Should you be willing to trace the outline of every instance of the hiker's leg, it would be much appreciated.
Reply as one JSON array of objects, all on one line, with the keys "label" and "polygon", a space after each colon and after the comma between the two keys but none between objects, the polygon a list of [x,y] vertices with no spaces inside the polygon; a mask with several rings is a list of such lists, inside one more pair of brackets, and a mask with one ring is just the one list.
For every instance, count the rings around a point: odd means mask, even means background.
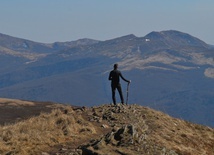
[{"label": "hiker's leg", "polygon": [[116,104],[116,100],[115,95],[116,87],[112,85],[111,87],[112,89],[112,99],[115,106]]},{"label": "hiker's leg", "polygon": [[123,103],[124,105],[124,100],[121,86],[122,85],[118,84],[117,89],[119,93],[122,105]]}]

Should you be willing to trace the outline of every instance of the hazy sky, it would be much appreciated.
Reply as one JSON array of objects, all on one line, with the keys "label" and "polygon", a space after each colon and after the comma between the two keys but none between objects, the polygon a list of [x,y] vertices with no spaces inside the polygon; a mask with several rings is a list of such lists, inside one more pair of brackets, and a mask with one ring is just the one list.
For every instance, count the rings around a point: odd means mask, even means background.
[{"label": "hazy sky", "polygon": [[0,33],[6,34],[17,37],[31,40],[39,42],[50,43],[57,41],[71,41],[83,38],[88,38],[100,40],[106,40],[130,34],[133,34],[139,37],[143,37],[144,36],[152,31],[172,30],[176,30],[190,34],[210,44],[214,44],[214,0],[0,0]]}]

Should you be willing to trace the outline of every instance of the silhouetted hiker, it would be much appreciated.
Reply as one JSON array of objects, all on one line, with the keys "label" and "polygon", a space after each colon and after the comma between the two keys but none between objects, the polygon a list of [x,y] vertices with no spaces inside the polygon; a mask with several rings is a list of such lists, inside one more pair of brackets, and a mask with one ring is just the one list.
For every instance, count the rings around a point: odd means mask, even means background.
[{"label": "silhouetted hiker", "polygon": [[124,100],[121,86],[120,81],[120,77],[125,81],[129,83],[132,81],[128,80],[127,80],[123,77],[121,73],[118,69],[118,64],[114,64],[114,69],[110,72],[109,76],[109,80],[111,80],[112,97],[112,98],[114,105],[116,105],[116,101],[115,94],[116,89],[118,90],[120,97],[122,105],[123,103],[124,105]]}]

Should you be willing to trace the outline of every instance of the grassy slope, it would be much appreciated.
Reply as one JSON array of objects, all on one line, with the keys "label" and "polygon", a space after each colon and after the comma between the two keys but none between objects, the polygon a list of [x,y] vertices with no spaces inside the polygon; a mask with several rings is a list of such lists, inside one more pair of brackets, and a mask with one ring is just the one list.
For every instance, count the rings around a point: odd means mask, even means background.
[{"label": "grassy slope", "polygon": [[[14,124],[1,126],[0,129],[0,154],[20,154],[24,155],[31,154],[41,154],[41,152],[50,152],[55,153],[64,150],[61,148],[66,148],[63,154],[74,152],[79,146],[79,151],[85,150],[100,154],[110,153],[115,155],[124,153],[131,154],[158,154],[162,153],[175,154],[206,154],[210,155],[214,154],[214,129],[207,127],[189,123],[185,121],[173,118],[163,113],[147,108],[138,105],[120,106],[115,107],[110,105],[105,105],[89,108],[72,108],[71,106],[59,105],[53,109],[51,113],[42,113],[38,116],[32,117],[26,120],[20,121]],[[127,133],[123,133],[117,132],[128,125],[133,127],[135,132],[130,136],[129,132]],[[118,134],[120,138],[116,138]]]}]

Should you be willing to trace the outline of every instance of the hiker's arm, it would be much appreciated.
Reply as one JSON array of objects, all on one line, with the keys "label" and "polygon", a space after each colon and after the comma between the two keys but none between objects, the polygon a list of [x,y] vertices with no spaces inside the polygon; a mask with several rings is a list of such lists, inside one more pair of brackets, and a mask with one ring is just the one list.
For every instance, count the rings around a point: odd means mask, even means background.
[{"label": "hiker's arm", "polygon": [[129,83],[131,82],[131,81],[124,78],[122,74],[123,73],[120,73],[120,77],[125,81]]},{"label": "hiker's arm", "polygon": [[112,80],[112,76],[110,71],[109,78],[107,79]]}]

